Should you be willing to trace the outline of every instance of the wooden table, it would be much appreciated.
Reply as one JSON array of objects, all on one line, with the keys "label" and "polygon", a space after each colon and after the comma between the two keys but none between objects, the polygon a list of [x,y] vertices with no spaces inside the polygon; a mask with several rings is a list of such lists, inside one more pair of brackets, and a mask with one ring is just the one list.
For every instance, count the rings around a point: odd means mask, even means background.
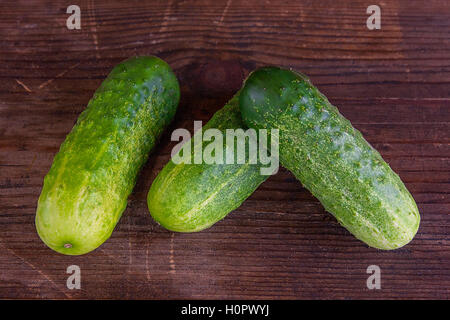
[{"label": "wooden table", "polygon": [[[0,94],[0,298],[87,298],[164,299],[181,298],[218,299],[365,299],[450,298],[450,282],[450,5],[447,0],[409,1],[274,1],[236,0],[223,2],[215,1],[102,1],[76,1],[81,9],[81,30],[70,30],[66,28],[67,7],[73,1],[2,1],[0,12],[1,89]],[[422,219],[418,234],[410,244],[396,251],[386,252],[370,248],[350,235],[292,175],[284,169],[264,183],[240,208],[208,230],[192,234],[172,233],[157,225],[148,213],[145,197],[154,178],[168,160],[172,146],[169,133],[180,127],[192,129],[194,120],[207,121],[240,87],[243,80],[252,69],[264,65],[277,65],[294,68],[308,74],[313,82],[367,138],[401,177],[418,203]],[[35,230],[34,220],[37,200],[45,176],[60,145],[96,89],[114,65],[129,56],[153,54],[165,59],[174,69],[181,83],[182,97],[176,118],[147,163],[129,200],[129,204],[111,238],[97,250],[84,256],[72,257],[54,253],[41,242]],[[368,30],[366,7],[377,3],[381,8],[381,30]],[[71,264],[81,267],[81,290],[70,290],[66,287],[67,269]],[[366,285],[368,265],[378,265],[381,270],[381,290],[369,290]]]}]

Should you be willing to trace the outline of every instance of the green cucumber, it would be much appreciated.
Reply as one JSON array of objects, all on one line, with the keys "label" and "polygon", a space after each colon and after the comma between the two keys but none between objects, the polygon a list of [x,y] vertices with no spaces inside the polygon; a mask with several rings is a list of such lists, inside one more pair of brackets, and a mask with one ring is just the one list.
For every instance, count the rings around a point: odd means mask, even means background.
[{"label": "green cucumber", "polygon": [[[240,206],[243,201],[250,196],[257,187],[270,176],[260,174],[260,164],[250,164],[247,157],[245,164],[205,164],[183,163],[175,164],[171,159],[154,180],[148,194],[148,207],[152,217],[166,229],[179,232],[196,232],[207,228],[222,219],[230,212]],[[226,129],[232,129],[245,128],[239,112],[238,93],[222,109],[215,113],[209,122],[200,130],[195,135],[203,134],[206,129],[216,128],[225,136]],[[193,153],[202,151],[209,142],[204,141],[197,147],[191,148],[191,158],[195,158]],[[223,148],[227,148],[226,143]],[[191,140],[195,140],[195,136]]]},{"label": "green cucumber", "polygon": [[279,129],[279,150],[280,164],[292,172],[313,195],[318,198],[327,211],[331,212],[341,224],[356,237],[372,247],[387,250],[402,247],[413,239],[419,227],[420,217],[416,203],[400,179],[378,153],[337,109],[327,99],[305,76],[293,71],[272,67],[265,67],[252,72],[246,80],[240,96],[240,109],[244,121],[249,127],[257,129]]},{"label": "green cucumber", "polygon": [[135,184],[138,173],[165,127],[170,123],[176,111],[180,95],[178,81],[167,63],[156,57],[135,57],[127,60],[117,65],[99,87],[61,146],[45,179],[42,192],[39,198],[36,215],[36,226],[38,234],[45,244],[57,252],[70,255],[79,255],[92,251],[108,239],[126,207],[127,199]]}]

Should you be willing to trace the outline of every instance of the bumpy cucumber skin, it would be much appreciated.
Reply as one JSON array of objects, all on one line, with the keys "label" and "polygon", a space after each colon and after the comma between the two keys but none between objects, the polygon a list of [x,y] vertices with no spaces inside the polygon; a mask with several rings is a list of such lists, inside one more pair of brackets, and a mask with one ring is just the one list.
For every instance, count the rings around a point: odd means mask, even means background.
[{"label": "bumpy cucumber skin", "polygon": [[79,255],[92,251],[108,239],[126,207],[127,199],[135,184],[138,173],[163,130],[171,121],[176,111],[180,96],[178,81],[169,66],[159,58],[150,56],[131,58],[117,65],[99,87],[87,107],[81,114],[72,130],[67,136],[54,160],[50,170],[44,180],[42,192],[39,198],[36,216],[36,227],[40,237],[46,245],[58,252],[69,255]]},{"label": "bumpy cucumber skin", "polygon": [[[155,220],[167,229],[179,232],[197,232],[205,229],[222,219],[229,213],[241,205],[243,201],[251,195],[262,182],[270,176],[260,174],[260,164],[241,164],[175,164],[171,159],[155,179],[149,191],[147,200],[150,213]],[[224,142],[226,129],[246,128],[243,123],[239,111],[238,93],[222,109],[221,108],[201,130],[215,128],[223,132]],[[209,143],[203,142],[202,149]],[[192,149],[191,156],[195,153]]]},{"label": "bumpy cucumber skin", "polygon": [[251,128],[279,129],[279,153],[281,165],[291,171],[302,183],[347,230],[370,246],[386,250],[395,249],[403,246],[412,240],[419,227],[420,217],[416,203],[400,179],[378,153],[337,109],[310,82],[305,76],[293,71],[272,67],[265,67],[252,72],[247,79],[240,95],[240,108],[244,122]]}]

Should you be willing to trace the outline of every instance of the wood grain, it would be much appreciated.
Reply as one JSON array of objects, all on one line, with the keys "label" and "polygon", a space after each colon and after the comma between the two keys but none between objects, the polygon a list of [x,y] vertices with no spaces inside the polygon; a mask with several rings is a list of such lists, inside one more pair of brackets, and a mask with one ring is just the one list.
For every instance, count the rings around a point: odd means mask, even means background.
[{"label": "wood grain", "polygon": [[[374,1],[258,1],[254,0],[208,1],[77,1],[82,13],[81,30],[67,30],[66,25],[68,1],[23,1],[1,1],[0,17],[0,298],[187,299],[382,299],[449,299],[450,291],[450,7],[449,1],[379,1],[382,12],[381,30],[368,31],[366,9]],[[303,71],[356,126],[400,175],[418,203],[422,218],[421,226],[415,239],[404,248],[389,253],[369,248],[344,230],[309,192],[284,169],[264,183],[241,207],[210,229],[196,234],[171,233],[158,226],[148,214],[145,198],[153,179],[170,157],[170,132],[179,127],[192,128],[193,120],[207,121],[234,93],[251,70],[262,65],[279,65]],[[54,253],[39,240],[34,227],[35,211],[43,180],[61,143],[96,89],[114,65],[129,56],[154,54],[164,59],[174,68],[182,86],[182,99],[176,119],[148,161],[130,198],[128,207],[110,239],[97,250],[85,256],[69,257]],[[81,290],[68,290],[66,268],[73,264],[80,265],[82,276]],[[367,290],[367,266],[381,266],[382,290]]]}]

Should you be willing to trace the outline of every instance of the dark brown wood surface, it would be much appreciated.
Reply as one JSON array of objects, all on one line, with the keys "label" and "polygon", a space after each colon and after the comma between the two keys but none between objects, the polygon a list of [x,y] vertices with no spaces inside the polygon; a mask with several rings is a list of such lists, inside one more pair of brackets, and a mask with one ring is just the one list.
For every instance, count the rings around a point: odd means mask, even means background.
[{"label": "dark brown wood surface", "polygon": [[[0,2],[0,298],[69,298],[170,299],[174,298],[227,299],[365,299],[450,298],[450,4],[447,0],[411,1],[258,1],[254,0],[206,1],[22,1]],[[422,219],[418,234],[410,244],[396,251],[381,251],[368,247],[348,233],[292,175],[284,169],[264,183],[241,207],[208,230],[192,234],[172,233],[157,225],[148,213],[145,196],[155,176],[169,159],[171,147],[170,132],[179,127],[193,128],[193,120],[208,120],[234,93],[251,70],[262,65],[279,65],[303,71],[381,153],[385,159],[400,176],[417,201]],[[174,69],[181,83],[182,97],[176,118],[142,171],[127,208],[111,237],[97,250],[84,256],[72,257],[54,253],[41,242],[35,230],[34,220],[37,201],[43,180],[61,143],[101,82],[115,64],[130,56],[153,54],[165,59]],[[368,30],[366,9],[371,3],[381,6],[381,30]],[[68,30],[66,9],[72,3],[81,7],[81,30]],[[381,268],[381,291],[366,288],[367,267],[373,264]],[[81,290],[68,290],[66,268],[74,264],[81,267]]]}]

